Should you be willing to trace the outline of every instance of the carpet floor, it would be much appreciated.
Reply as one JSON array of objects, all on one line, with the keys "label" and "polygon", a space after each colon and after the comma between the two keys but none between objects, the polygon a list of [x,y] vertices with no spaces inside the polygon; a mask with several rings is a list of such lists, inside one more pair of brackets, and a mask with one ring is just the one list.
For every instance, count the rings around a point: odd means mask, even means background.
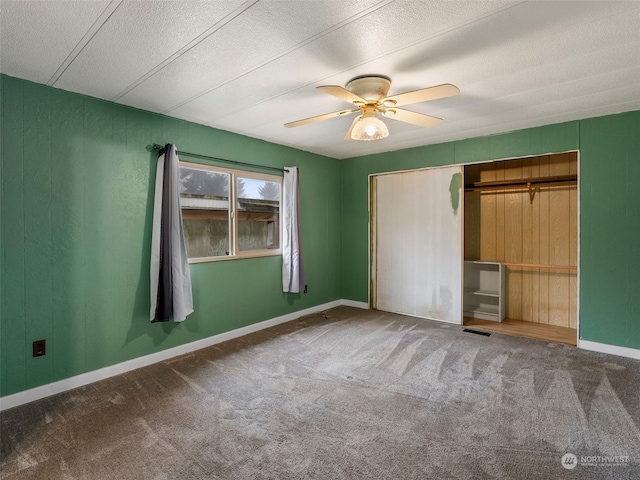
[{"label": "carpet floor", "polygon": [[[555,344],[498,334],[482,336],[464,332],[463,327],[381,312],[339,307],[6,411],[1,416],[0,478],[5,479],[90,480],[263,479],[640,479],[640,362]],[[560,463],[566,453],[575,455],[574,463]]]}]

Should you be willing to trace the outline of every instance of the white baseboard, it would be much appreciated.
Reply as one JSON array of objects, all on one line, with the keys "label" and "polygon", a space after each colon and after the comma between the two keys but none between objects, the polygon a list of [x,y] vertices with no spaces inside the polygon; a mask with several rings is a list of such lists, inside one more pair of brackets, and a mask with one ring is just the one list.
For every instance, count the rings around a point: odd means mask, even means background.
[{"label": "white baseboard", "polygon": [[578,346],[579,348],[597,352],[621,356],[640,360],[640,350],[632,348],[613,345],[584,340],[578,340]]},{"label": "white baseboard", "polygon": [[341,305],[346,306],[348,306],[363,309],[368,309],[370,308],[368,303],[351,300],[350,300],[345,299],[341,300]]},{"label": "white baseboard", "polygon": [[350,306],[360,308],[369,308],[367,303],[348,300],[338,300],[301,310],[217,335],[144,356],[44,385],[6,396],[0,398],[0,411],[5,410],[101,380],[162,361],[220,343],[290,321],[311,314],[339,306]]}]

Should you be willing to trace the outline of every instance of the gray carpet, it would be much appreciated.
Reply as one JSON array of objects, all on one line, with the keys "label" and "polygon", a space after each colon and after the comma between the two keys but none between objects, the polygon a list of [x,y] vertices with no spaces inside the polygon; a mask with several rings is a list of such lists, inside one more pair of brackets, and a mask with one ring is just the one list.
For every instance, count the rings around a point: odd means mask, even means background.
[{"label": "gray carpet", "polygon": [[[463,327],[379,312],[340,307],[328,311],[29,404],[1,413],[1,479],[157,479],[487,479],[640,479],[640,362],[543,342],[496,334],[486,337],[463,332]],[[568,452],[576,455],[578,465],[570,470],[561,466],[560,457]]]}]

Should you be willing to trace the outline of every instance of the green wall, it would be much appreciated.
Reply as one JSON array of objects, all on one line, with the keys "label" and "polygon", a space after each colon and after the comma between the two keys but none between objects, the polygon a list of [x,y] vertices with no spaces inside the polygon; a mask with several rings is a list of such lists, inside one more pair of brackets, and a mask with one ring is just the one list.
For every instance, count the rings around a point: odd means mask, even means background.
[{"label": "green wall", "polygon": [[580,255],[580,337],[588,340],[640,349],[640,200],[635,184],[640,178],[640,111],[630,113],[584,120],[580,122],[580,142],[581,148],[580,165],[581,187],[580,198],[581,222]]},{"label": "green wall", "polygon": [[[332,159],[0,75],[1,88],[2,172],[2,271],[0,395],[7,395],[341,298],[341,213],[340,162]],[[149,268],[152,204],[156,156],[145,149],[148,144],[174,142],[181,150],[272,166],[300,166],[302,238],[308,295],[281,293],[281,257],[273,257],[225,261],[191,265],[195,312],[183,323],[150,324],[149,319]],[[32,341],[47,339],[47,356],[32,358]]]},{"label": "green wall", "polygon": [[626,113],[529,129],[508,133],[349,159],[342,162],[343,217],[342,222],[342,252],[343,298],[366,302],[368,297],[368,175],[375,173],[454,164],[462,164],[580,149],[580,338],[596,342],[640,349],[640,205],[634,185],[640,175],[640,111]]},{"label": "green wall", "polygon": [[[340,161],[0,75],[2,151],[1,211],[0,396],[14,393],[341,298],[365,302],[368,298],[368,175],[374,173],[523,156],[580,149],[580,337],[586,340],[640,349],[640,205],[632,185],[640,175],[640,111]],[[150,324],[148,319],[150,228],[156,155],[145,150],[148,144],[174,142],[179,149],[270,166],[296,165],[300,167],[304,256],[309,295],[282,294],[280,284],[280,256],[192,265],[195,312],[183,323]],[[33,340],[47,339],[47,356],[33,359],[30,352]]]}]

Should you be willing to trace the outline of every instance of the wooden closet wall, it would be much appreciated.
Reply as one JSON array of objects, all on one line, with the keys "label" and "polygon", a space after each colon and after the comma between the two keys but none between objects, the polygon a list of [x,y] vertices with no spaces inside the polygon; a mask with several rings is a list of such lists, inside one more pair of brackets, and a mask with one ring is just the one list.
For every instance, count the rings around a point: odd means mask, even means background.
[{"label": "wooden closet wall", "polygon": [[[465,192],[465,260],[496,260],[509,263],[577,266],[578,224],[578,206],[577,185],[554,187],[540,187],[531,202],[528,190],[513,190]],[[526,267],[506,267],[507,318],[573,328],[577,328],[577,269],[550,269]],[[577,152],[567,153],[465,166],[465,186],[477,182],[516,179],[526,179],[560,175],[577,174]]]}]

